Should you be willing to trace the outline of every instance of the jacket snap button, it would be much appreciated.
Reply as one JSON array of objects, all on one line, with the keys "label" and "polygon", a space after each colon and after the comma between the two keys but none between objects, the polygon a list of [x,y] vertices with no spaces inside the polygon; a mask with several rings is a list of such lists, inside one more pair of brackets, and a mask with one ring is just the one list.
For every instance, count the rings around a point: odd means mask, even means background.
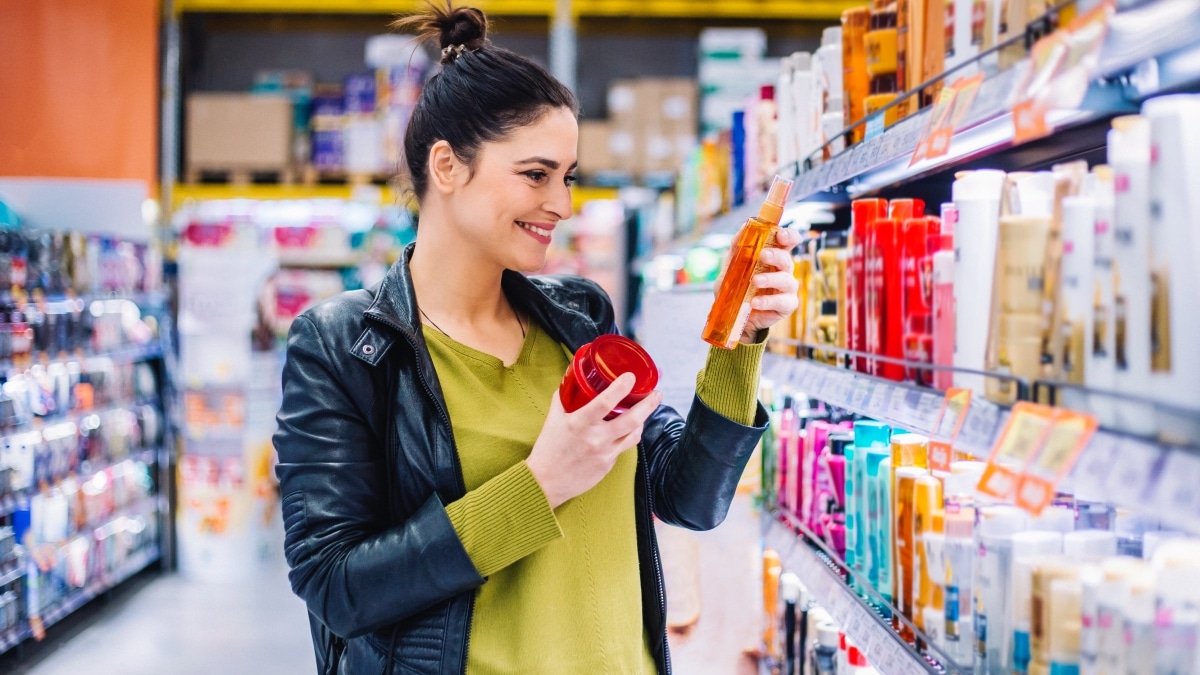
[{"label": "jacket snap button", "polygon": [[363,354],[369,356],[375,354],[375,347],[370,344],[364,344],[361,349]]}]

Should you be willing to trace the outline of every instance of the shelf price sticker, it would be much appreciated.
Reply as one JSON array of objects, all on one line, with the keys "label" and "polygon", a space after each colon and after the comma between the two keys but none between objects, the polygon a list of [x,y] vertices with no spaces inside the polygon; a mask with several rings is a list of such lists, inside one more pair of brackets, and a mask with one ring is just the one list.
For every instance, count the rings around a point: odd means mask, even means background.
[{"label": "shelf price sticker", "polygon": [[1095,433],[1098,425],[1094,416],[1055,408],[1053,421],[1041,444],[1040,449],[1027,465],[1016,486],[1016,504],[1037,516],[1052,502],[1057,487],[1069,473]]},{"label": "shelf price sticker", "polygon": [[971,389],[953,388],[947,392],[931,434],[929,449],[930,470],[949,472],[954,453],[953,444],[962,428],[971,399]]},{"label": "shelf price sticker", "polygon": [[1094,436],[1086,451],[1076,464],[1072,476],[1076,498],[1087,501],[1104,501],[1106,497],[1106,481],[1114,462],[1114,456],[1117,449],[1117,438],[1110,433],[1098,432]]},{"label": "shelf price sticker", "polygon": [[1052,407],[1022,401],[1014,406],[1007,424],[993,448],[979,486],[980,492],[998,499],[1007,500],[1015,493],[1022,473],[1030,461],[1035,457],[1047,438],[1058,412]]},{"label": "shelf price sticker", "polygon": [[1117,504],[1131,507],[1140,506],[1154,484],[1164,460],[1165,452],[1155,445],[1134,439],[1123,438],[1117,444],[1113,456],[1113,461],[1105,485],[1105,493],[1111,501]]},{"label": "shelf price sticker", "polygon": [[983,458],[991,452],[997,433],[997,429],[1001,426],[1001,412],[999,407],[987,401],[975,399],[971,401],[958,435],[955,439],[953,446],[956,452],[979,458]]},{"label": "shelf price sticker", "polygon": [[1200,483],[1200,458],[1185,451],[1171,451],[1166,458],[1158,480],[1153,490],[1153,506],[1162,516],[1164,520],[1181,527],[1194,527],[1200,514],[1200,491],[1196,491],[1196,485]]}]

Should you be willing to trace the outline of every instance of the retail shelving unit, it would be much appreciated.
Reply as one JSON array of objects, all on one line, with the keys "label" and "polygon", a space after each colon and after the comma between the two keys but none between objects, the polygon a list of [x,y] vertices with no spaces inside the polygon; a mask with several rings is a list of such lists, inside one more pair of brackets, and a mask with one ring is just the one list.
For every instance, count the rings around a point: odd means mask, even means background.
[{"label": "retail shelving unit", "polygon": [[[811,158],[797,166],[782,167],[778,173],[797,179],[792,201],[825,202],[837,209],[860,197],[911,195],[915,190],[948,198],[955,172],[992,166],[1009,170],[1037,170],[1068,159],[1102,160],[1109,123],[1112,117],[1137,111],[1144,100],[1159,94],[1200,90],[1200,48],[1193,37],[1200,28],[1200,2],[1162,0],[1139,4],[1114,14],[1084,101],[1077,110],[1051,110],[1048,119],[1055,132],[1049,137],[1024,144],[1014,143],[1013,93],[1029,67],[1028,59],[985,79],[965,119],[956,128],[946,154],[934,160],[910,161],[926,129],[930,110],[925,109],[820,163]],[[1164,526],[1200,533],[1200,410],[1186,410],[1117,392],[1092,390],[1055,381],[1017,382],[1020,401],[1046,400],[1047,394],[1066,389],[1138,407],[1154,420],[1153,432],[1102,426],[1086,444],[1074,469],[1059,488],[1081,500],[1096,501],[1160,517]],[[896,616],[896,608],[883,606],[866,584],[850,583],[854,574],[824,543],[791,515],[766,506],[763,517],[764,545],[779,553],[783,568],[798,573],[815,603],[825,608],[881,674],[970,673],[972,669],[955,664],[918,632],[916,644],[904,640],[886,616]],[[771,343],[763,365],[763,378],[831,406],[923,435],[944,436],[945,427],[936,430],[946,393],[933,389],[879,378],[828,362],[848,364],[856,357],[887,358],[780,339]],[[971,398],[953,448],[974,458],[987,460],[1012,410],[979,397]],[[732,234],[759,208],[756,200],[716,218],[707,229],[709,234]],[[674,245],[680,251],[698,242],[695,235]],[[911,367],[931,366],[890,360]]]},{"label": "retail shelving unit", "polygon": [[[169,326],[162,292],[127,294],[103,294],[82,299],[83,307],[115,301],[137,304],[143,316],[153,316],[160,324],[160,333],[146,342],[56,356],[35,350],[29,359],[0,363],[0,377],[6,385],[0,403],[6,420],[0,438],[7,468],[0,494],[0,524],[9,536],[19,520],[30,533],[0,558],[0,605],[5,613],[0,634],[0,655],[44,635],[43,631],[137,573],[170,556],[172,515],[168,489],[172,473],[172,439],[163,401],[170,395],[165,374]],[[70,409],[36,411],[26,419],[14,411],[14,395],[45,373],[72,371],[87,387],[75,386]],[[44,540],[39,533],[56,507],[62,506],[66,539]],[[89,401],[93,385],[97,394],[95,403]]]}]

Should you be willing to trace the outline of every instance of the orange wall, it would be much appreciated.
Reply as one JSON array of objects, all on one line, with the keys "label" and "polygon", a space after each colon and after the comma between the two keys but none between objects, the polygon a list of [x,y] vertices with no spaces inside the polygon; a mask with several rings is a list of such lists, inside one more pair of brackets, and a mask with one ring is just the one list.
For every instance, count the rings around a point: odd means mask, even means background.
[{"label": "orange wall", "polygon": [[160,10],[159,0],[0,0],[0,176],[27,176],[144,179],[151,194],[157,192],[159,34]]}]

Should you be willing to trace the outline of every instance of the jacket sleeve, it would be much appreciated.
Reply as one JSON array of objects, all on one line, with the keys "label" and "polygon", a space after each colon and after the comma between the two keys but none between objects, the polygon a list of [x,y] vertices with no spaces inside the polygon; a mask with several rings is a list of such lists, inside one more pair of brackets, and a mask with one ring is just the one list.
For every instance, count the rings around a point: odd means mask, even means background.
[{"label": "jacket sleeve", "polygon": [[[746,465],[767,426],[769,418],[761,404],[756,403],[752,426],[741,424],[717,413],[696,395],[686,421],[672,408],[662,405],[647,419],[642,436],[642,445],[650,482],[651,509],[659,519],[669,524],[694,530],[708,530],[716,527],[725,519]],[[618,333],[611,304],[597,285],[587,282],[594,290],[591,296],[599,298],[588,309],[603,332]]]},{"label": "jacket sleeve", "polygon": [[347,390],[334,361],[313,320],[301,315],[290,330],[283,376],[283,397],[274,442],[279,458],[278,466],[285,531],[285,551],[292,590],[306,602],[309,610],[336,634],[348,639],[386,626],[483,584],[436,493],[402,523],[392,524],[389,515],[384,446],[365,417],[371,405]]}]

